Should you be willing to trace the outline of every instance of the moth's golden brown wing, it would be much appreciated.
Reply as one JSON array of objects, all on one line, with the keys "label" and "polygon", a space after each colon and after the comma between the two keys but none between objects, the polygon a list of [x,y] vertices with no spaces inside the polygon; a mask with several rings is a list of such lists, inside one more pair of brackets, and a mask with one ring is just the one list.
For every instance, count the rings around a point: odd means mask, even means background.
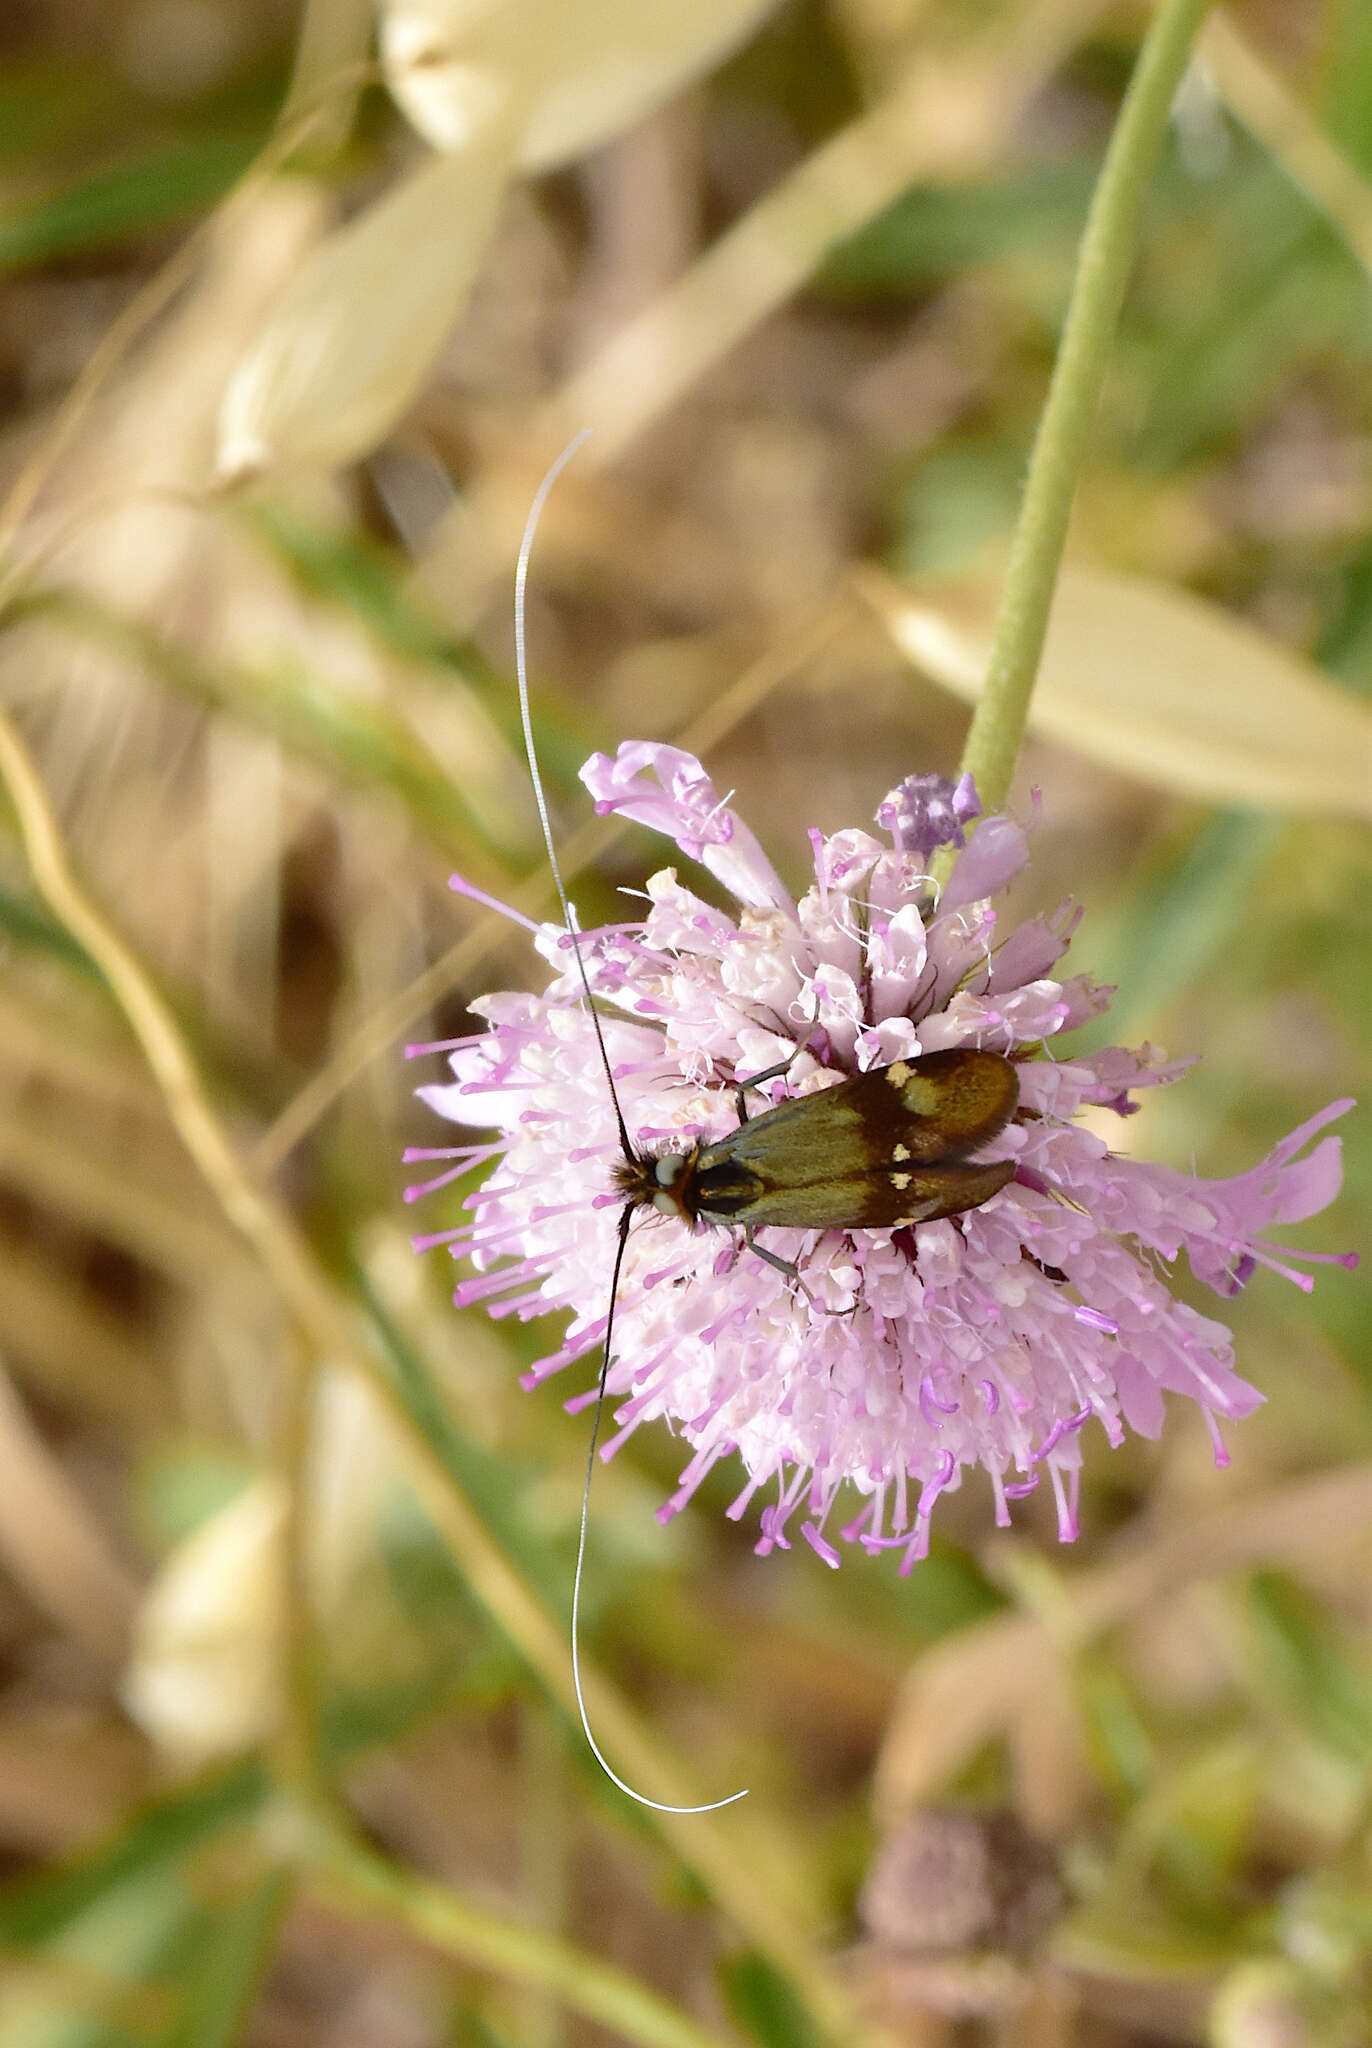
[{"label": "moth's golden brown wing", "polygon": [[989,1199],[1013,1174],[1010,1163],[966,1164],[966,1154],[994,1137],[1010,1118],[1019,1096],[1014,1067],[998,1055],[967,1048],[934,1053],[869,1071],[828,1090],[786,1102],[701,1151],[692,1177],[691,1200],[696,1212],[713,1221],[806,1228],[890,1227],[964,1212]]},{"label": "moth's golden brown wing", "polygon": [[845,1085],[861,1091],[864,1104],[879,1096],[881,1087],[867,1087],[868,1082],[883,1085],[894,1093],[906,1119],[901,1138],[916,1159],[957,1159],[994,1137],[1008,1122],[1018,1104],[1019,1086],[1015,1067],[1001,1055],[972,1048],[953,1048],[890,1064]]},{"label": "moth's golden brown wing", "polygon": [[770,1185],[757,1176],[733,1177],[719,1195],[706,1195],[697,1211],[708,1220],[733,1223],[753,1229],[769,1226],[818,1229],[891,1229],[959,1214],[981,1206],[1014,1176],[1012,1161],[979,1165],[951,1162],[907,1170],[875,1168],[808,1186]]}]

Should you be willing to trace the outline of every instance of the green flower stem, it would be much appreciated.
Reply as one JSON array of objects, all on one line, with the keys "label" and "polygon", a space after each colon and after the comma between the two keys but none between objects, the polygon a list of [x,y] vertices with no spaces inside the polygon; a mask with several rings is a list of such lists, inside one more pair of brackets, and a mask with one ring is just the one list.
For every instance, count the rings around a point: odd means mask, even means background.
[{"label": "green flower stem", "polygon": [[702,2026],[640,1981],[557,1938],[469,1905],[456,1891],[398,1867],[359,1843],[340,1836],[319,1845],[305,1869],[311,1891],[335,1909],[388,1921],[465,1966],[489,1972],[555,1997],[561,2004],[643,2048],[724,2048],[728,2037]]},{"label": "green flower stem", "polygon": [[1185,70],[1208,0],[1160,0],[1114,130],[1083,233],[1069,308],[1030,465],[1008,565],[983,692],[972,721],[961,764],[975,779],[985,810],[999,809],[1008,793],[1042,651],[1074,493],[1084,458],[1135,248],[1140,215],[1175,93]]}]

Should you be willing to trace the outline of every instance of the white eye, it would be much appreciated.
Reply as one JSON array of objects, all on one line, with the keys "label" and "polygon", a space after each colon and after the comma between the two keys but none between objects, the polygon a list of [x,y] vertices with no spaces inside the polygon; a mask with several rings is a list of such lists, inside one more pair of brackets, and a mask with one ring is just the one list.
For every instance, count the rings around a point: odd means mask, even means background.
[{"label": "white eye", "polygon": [[663,1187],[672,1187],[680,1177],[685,1163],[686,1155],[669,1153],[658,1158],[655,1163],[654,1174],[659,1185]]}]

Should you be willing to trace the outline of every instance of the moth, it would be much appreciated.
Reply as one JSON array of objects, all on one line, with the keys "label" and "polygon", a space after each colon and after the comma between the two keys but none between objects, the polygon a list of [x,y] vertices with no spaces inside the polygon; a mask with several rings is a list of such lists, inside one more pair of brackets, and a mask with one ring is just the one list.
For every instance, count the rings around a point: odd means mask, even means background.
[{"label": "moth", "polygon": [[790,1099],[756,1117],[747,1116],[745,1090],[771,1077],[779,1068],[736,1087],[739,1127],[724,1137],[650,1155],[627,1146],[613,1181],[629,1212],[646,1207],[695,1227],[700,1222],[741,1228],[751,1249],[769,1262],[794,1270],[753,1241],[755,1230],[768,1226],[814,1229],[892,1229],[962,1213],[983,1204],[1013,1177],[1013,1162],[973,1163],[967,1156],[998,1135],[1017,1108],[1019,1089],[1015,1067],[1001,1055],[973,1048],[953,1048],[905,1058],[848,1078],[826,1089]]}]

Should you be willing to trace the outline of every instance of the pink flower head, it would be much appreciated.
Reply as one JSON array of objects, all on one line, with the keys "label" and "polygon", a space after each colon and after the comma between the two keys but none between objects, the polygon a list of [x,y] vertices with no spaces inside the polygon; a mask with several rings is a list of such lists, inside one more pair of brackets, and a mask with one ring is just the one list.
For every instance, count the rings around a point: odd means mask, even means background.
[{"label": "pink flower head", "polygon": [[[737,1452],[747,1480],[729,1512],[737,1518],[761,1492],[759,1551],[786,1546],[795,1527],[829,1564],[839,1562],[831,1530],[871,1551],[898,1548],[905,1571],[926,1551],[934,1502],[978,1465],[988,1474],[998,1523],[1046,1478],[1064,1540],[1075,1535],[1082,1438],[1093,1424],[1115,1445],[1129,1428],[1156,1436],[1169,1390],[1199,1403],[1219,1444],[1218,1421],[1247,1415],[1262,1397],[1235,1373],[1228,1329],[1173,1298],[1157,1268],[1185,1251],[1194,1272],[1224,1296],[1239,1291],[1258,1262],[1312,1285],[1261,1233],[1324,1208],[1341,1185],[1340,1141],[1329,1136],[1295,1157],[1348,1103],[1330,1104],[1246,1175],[1213,1182],[1119,1156],[1075,1115],[1087,1105],[1128,1116],[1137,1090],[1173,1082],[1187,1063],[1165,1064],[1151,1048],[1054,1055],[1053,1041],[1107,1007],[1108,990],[1056,972],[1076,920],[1068,908],[1006,929],[993,901],[1029,858],[1023,829],[1000,815],[963,834],[978,808],[972,785],[919,776],[897,786],[877,812],[893,846],[858,829],[812,838],[815,880],[798,904],[693,756],[642,741],[589,761],[581,773],[597,804],[660,830],[732,892],[738,911],[717,910],[665,869],[649,879],[643,920],[587,932],[581,944],[628,1130],[637,1151],[681,1150],[737,1128],[736,1079],[783,1068],[764,1088],[773,1105],[909,1056],[973,1045],[1013,1060],[1020,1088],[1016,1115],[978,1157],[1013,1162],[1013,1178],[975,1209],[898,1229],[761,1230],[757,1241],[799,1276],[759,1259],[734,1231],[648,1211],[629,1230],[606,1385],[619,1424],[606,1458],[643,1422],[663,1416],[691,1449],[663,1520],[682,1507],[718,1459]],[[530,1386],[598,1351],[622,1202],[613,1191],[618,1129],[567,934],[545,925],[535,941],[555,973],[542,995],[497,993],[473,1005],[491,1028],[448,1047],[453,1080],[418,1091],[446,1119],[498,1130],[494,1143],[420,1155],[457,1160],[430,1188],[487,1156],[496,1162],[463,1227],[436,1237],[472,1267],[454,1297],[500,1316],[571,1312],[563,1340],[525,1376]],[[942,891],[927,870],[940,846],[958,850]]]}]

